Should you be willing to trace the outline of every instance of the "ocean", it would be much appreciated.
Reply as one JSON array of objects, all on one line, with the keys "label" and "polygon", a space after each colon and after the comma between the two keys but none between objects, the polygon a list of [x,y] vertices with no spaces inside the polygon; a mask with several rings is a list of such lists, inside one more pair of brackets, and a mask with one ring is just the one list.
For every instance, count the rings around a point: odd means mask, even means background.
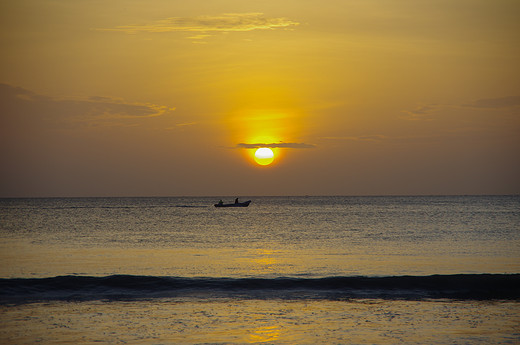
[{"label": "ocean", "polygon": [[[239,201],[253,200],[248,208],[217,208],[213,206],[220,198],[208,197],[0,199],[0,344],[98,344],[446,344],[520,344],[520,196],[245,197]],[[235,197],[223,198],[224,202],[233,202]]]}]

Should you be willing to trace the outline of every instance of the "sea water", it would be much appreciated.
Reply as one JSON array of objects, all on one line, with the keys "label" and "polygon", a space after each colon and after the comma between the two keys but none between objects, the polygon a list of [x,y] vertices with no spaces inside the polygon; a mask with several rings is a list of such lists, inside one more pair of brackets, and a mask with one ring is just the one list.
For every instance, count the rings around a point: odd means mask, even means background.
[{"label": "sea water", "polygon": [[240,201],[253,200],[248,208],[214,208],[217,198],[201,197],[167,198],[88,198],[0,199],[0,343],[19,344],[41,343],[224,344],[266,343],[278,344],[515,343],[520,343],[520,196],[467,196],[397,197],[242,197]]}]

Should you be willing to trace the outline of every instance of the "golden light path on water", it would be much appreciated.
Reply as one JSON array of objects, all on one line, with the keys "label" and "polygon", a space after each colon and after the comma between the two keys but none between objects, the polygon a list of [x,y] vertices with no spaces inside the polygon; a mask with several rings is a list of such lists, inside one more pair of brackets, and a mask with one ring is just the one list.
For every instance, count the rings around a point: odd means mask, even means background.
[{"label": "golden light path on water", "polygon": [[164,343],[187,344],[210,343],[257,344],[261,343],[278,344],[395,344],[399,343],[420,344],[475,343],[483,344],[500,343],[517,328],[520,315],[517,301],[490,302],[387,300],[348,300],[344,301],[322,300],[223,299],[209,301],[173,298],[142,301],[113,301],[109,303],[101,301],[74,303],[62,301],[0,306],[0,338],[13,343],[128,343],[151,344]]},{"label": "golden light path on water", "polygon": [[494,273],[513,272],[518,271],[518,258],[505,255],[491,260],[482,259],[479,255],[466,255],[447,257],[436,257],[425,252],[424,254],[413,253],[414,260],[410,261],[411,252],[396,255],[397,248],[390,246],[386,250],[382,248],[375,250],[369,247],[355,248],[334,248],[330,249],[289,247],[281,249],[239,247],[235,248],[152,248],[79,248],[71,246],[53,245],[40,245],[27,240],[6,240],[0,246],[0,260],[6,264],[0,267],[0,277],[39,278],[75,274],[94,276],[102,276],[116,274],[141,274],[157,276],[174,276],[193,277],[196,271],[196,276],[217,277],[268,277],[293,276],[302,273],[312,276],[351,275],[395,275],[417,271],[447,274],[453,274],[464,270]]}]

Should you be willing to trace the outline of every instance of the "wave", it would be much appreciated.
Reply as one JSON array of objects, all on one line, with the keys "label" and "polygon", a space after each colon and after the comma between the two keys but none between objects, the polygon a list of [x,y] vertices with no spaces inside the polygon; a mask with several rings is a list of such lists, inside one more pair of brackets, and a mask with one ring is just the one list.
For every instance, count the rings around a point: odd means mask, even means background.
[{"label": "wave", "polygon": [[414,300],[437,299],[486,300],[498,299],[507,300],[520,300],[520,274],[461,274],[455,275],[409,276],[369,277],[362,276],[314,278],[198,278],[116,275],[102,277],[80,276],[60,276],[49,278],[26,278],[0,279],[0,303],[25,303],[38,301],[59,300],[81,301],[90,300],[135,300],[170,297],[218,298],[223,297],[259,299],[274,299],[278,298],[295,299],[401,299]]}]

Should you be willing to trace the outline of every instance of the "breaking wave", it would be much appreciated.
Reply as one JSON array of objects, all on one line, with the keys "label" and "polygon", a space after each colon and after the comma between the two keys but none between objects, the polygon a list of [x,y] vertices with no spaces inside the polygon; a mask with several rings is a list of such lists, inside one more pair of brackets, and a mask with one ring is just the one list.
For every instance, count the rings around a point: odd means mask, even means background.
[{"label": "breaking wave", "polygon": [[409,276],[367,277],[362,276],[344,277],[306,278],[196,278],[117,275],[102,277],[80,276],[60,276],[49,278],[26,278],[0,279],[0,303],[27,303],[40,301],[59,300],[81,301],[90,300],[135,300],[174,297],[218,298],[222,297],[260,299],[353,299],[357,298],[372,299],[408,299],[413,300],[436,299],[485,300],[499,299],[520,300],[520,274],[460,274],[454,275]]}]

